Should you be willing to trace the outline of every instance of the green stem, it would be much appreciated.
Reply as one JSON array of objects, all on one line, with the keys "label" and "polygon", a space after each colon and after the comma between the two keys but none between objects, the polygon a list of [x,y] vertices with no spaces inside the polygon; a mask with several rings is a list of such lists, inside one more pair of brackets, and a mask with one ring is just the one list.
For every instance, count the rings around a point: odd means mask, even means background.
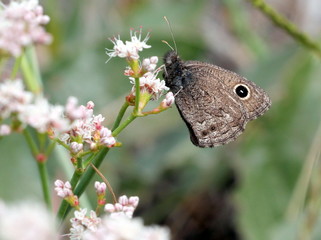
[{"label": "green stem", "polygon": [[252,4],[252,5],[256,7],[270,19],[279,27],[285,31],[297,41],[307,48],[311,50],[315,53],[320,57],[321,57],[321,48],[317,43],[310,39],[310,37],[299,30],[296,25],[295,25],[278,13],[271,7],[262,0],[249,0]]},{"label": "green stem", "polygon": [[48,147],[47,148],[46,153],[45,151],[46,156],[50,156],[56,145],[56,142],[55,141],[51,141]]},{"label": "green stem", "polygon": [[54,140],[58,143],[58,144],[62,146],[69,151],[70,151],[70,149],[69,145],[68,145],[64,142],[57,138],[57,139]]},{"label": "green stem", "polygon": [[21,55],[20,57],[18,57],[15,61],[12,72],[11,73],[11,77],[10,75],[11,79],[17,78],[16,77],[16,76],[21,65],[22,57]]},{"label": "green stem", "polygon": [[137,115],[139,114],[141,110],[139,109],[140,99],[140,83],[139,78],[135,78],[135,103],[134,114]]},{"label": "green stem", "polygon": [[39,150],[28,128],[26,128],[23,130],[23,134],[31,151],[32,155],[36,158],[36,157],[39,153]]},{"label": "green stem", "polygon": [[24,135],[28,145],[31,151],[33,156],[37,162],[38,169],[41,180],[41,182],[43,193],[44,199],[47,206],[50,210],[52,208],[51,201],[49,186],[48,181],[48,175],[46,167],[46,161],[40,162],[41,161],[37,161],[37,157],[39,154],[39,150],[28,128],[25,128],[23,132]]},{"label": "green stem", "polygon": [[122,106],[120,110],[113,126],[112,131],[113,131],[119,126],[122,119],[129,105],[129,104],[126,100],[125,102]]},{"label": "green stem", "polygon": [[38,133],[39,147],[40,151],[43,152],[44,152],[46,146],[47,134],[43,133]]},{"label": "green stem", "polygon": [[52,206],[50,192],[48,177],[48,173],[46,167],[46,161],[42,162],[37,162],[39,174],[40,174],[41,182],[43,193],[44,199],[48,209],[51,210],[52,208]]},{"label": "green stem", "polygon": [[6,62],[6,58],[5,57],[1,57],[1,52],[0,55],[0,78],[2,74],[2,72]]},{"label": "green stem", "polygon": [[98,153],[95,153],[93,154],[86,159],[83,163],[84,168],[88,168],[86,167],[92,162],[94,158],[97,154]]},{"label": "green stem", "polygon": [[24,80],[27,87],[30,91],[36,94],[41,94],[42,90],[42,84],[39,72],[38,66],[33,48],[29,47],[25,49],[25,53],[21,56],[21,68],[24,76]]},{"label": "green stem", "polygon": [[135,119],[136,119],[136,117],[133,112],[129,117],[112,132],[112,135],[115,137],[126,127]]}]

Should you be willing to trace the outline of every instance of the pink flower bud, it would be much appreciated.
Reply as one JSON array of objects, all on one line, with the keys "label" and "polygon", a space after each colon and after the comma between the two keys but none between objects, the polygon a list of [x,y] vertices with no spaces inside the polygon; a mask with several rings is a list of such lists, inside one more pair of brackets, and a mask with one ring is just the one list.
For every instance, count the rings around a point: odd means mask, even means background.
[{"label": "pink flower bud", "polygon": [[105,211],[111,213],[115,212],[115,210],[116,210],[114,205],[112,204],[106,204],[104,208]]},{"label": "pink flower bud", "polygon": [[0,136],[10,135],[9,134],[11,133],[11,129],[9,125],[3,124],[1,125],[0,126]]},{"label": "pink flower bud", "polygon": [[97,194],[104,194],[106,190],[106,184],[103,182],[99,183],[101,182],[96,181],[95,183],[95,187]]},{"label": "pink flower bud", "polygon": [[128,197],[125,195],[124,195],[120,197],[119,198],[118,202],[122,205],[124,206],[128,205]]}]

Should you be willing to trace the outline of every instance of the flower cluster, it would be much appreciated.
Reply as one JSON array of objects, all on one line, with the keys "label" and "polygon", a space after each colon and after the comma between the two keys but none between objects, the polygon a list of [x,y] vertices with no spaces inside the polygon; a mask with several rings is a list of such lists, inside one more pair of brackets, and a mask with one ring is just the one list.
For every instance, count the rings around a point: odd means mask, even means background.
[{"label": "flower cluster", "polygon": [[55,191],[56,191],[58,196],[64,199],[72,206],[78,208],[79,204],[79,201],[77,196],[73,194],[72,188],[70,183],[68,181],[64,183],[64,182],[60,180],[56,180],[55,183]]},{"label": "flower cluster", "polygon": [[[124,43],[120,38],[120,36],[111,40],[114,45],[113,49],[106,49],[107,54],[110,58],[117,57],[126,58],[130,66],[126,68],[124,75],[129,76],[130,81],[133,85],[132,90],[130,94],[127,98],[128,102],[132,103],[135,101],[136,89],[136,85],[137,81],[135,79],[139,78],[139,86],[141,94],[147,96],[142,98],[142,101],[156,100],[166,92],[170,89],[165,86],[165,81],[157,78],[158,73],[160,72],[160,68],[156,69],[158,61],[158,56],[152,56],[152,57],[143,59],[141,63],[138,62],[139,58],[139,51],[141,51],[145,48],[151,47],[146,43],[150,35],[148,34],[142,41],[142,29],[141,27],[139,33],[132,30],[130,33],[131,37],[131,41],[127,41]],[[164,103],[162,107],[168,108],[170,105]],[[167,101],[167,103],[173,104],[174,101]],[[146,104],[144,101],[140,106],[145,106]],[[171,98],[174,99],[174,96]]]},{"label": "flower cluster", "polygon": [[139,202],[139,198],[135,196],[129,198],[125,195],[124,195],[120,197],[117,203],[113,204],[106,204],[104,209],[105,209],[106,212],[109,212],[111,217],[126,216],[129,218],[132,218],[134,212]]},{"label": "flower cluster", "polygon": [[101,219],[97,216],[95,211],[91,210],[89,216],[86,216],[87,210],[88,209],[80,209],[82,210],[75,211],[74,214],[75,217],[70,219],[71,224],[70,233],[70,239],[74,240],[83,239],[82,237],[85,232],[93,232],[97,231],[98,225],[100,224],[101,220]]},{"label": "flower cluster", "polygon": [[[156,78],[158,72],[154,73],[148,72],[143,75],[143,76],[139,78],[140,90],[142,94],[147,93],[151,95],[151,99],[157,100],[164,92],[169,90],[169,88],[165,86],[165,81],[158,78]],[[131,92],[134,96],[135,94],[135,79],[130,77],[130,82],[134,85]]]},{"label": "flower cluster", "polygon": [[[115,145],[116,141],[110,130],[102,125],[104,118],[102,115],[93,115],[94,102],[89,101],[86,106],[78,105],[78,100],[74,97],[69,97],[65,106],[51,104],[44,97],[36,96],[29,92],[24,90],[22,82],[20,79],[13,80],[7,79],[0,86],[0,121],[11,118],[14,123],[10,124],[16,128],[12,129],[6,124],[0,125],[0,136],[7,135],[13,130],[19,130],[25,126],[28,125],[34,128],[41,133],[49,132],[52,137],[60,137],[61,141],[69,148],[72,154],[76,154],[81,151],[86,147],[91,150],[95,150],[102,146],[105,147],[111,147]],[[19,125],[20,129],[16,129]]]},{"label": "flower cluster", "polygon": [[0,202],[0,239],[7,239],[16,240],[20,239],[29,240],[35,240],[33,239],[44,240],[50,239],[54,240],[58,239],[56,232],[54,218],[47,210],[44,206],[34,202],[34,201],[30,202],[26,201],[13,205],[8,205],[1,201]]},{"label": "flower cluster", "polygon": [[[136,196],[128,197],[125,195],[119,197],[118,202],[114,204],[107,203],[104,208],[106,213],[104,217],[98,217],[95,211],[91,210],[87,216],[88,210],[79,208],[80,207],[70,204],[77,209],[74,213],[74,217],[70,220],[71,226],[69,236],[71,240],[94,240],[99,239],[132,240],[140,239],[143,240],[168,240],[170,235],[168,229],[157,226],[152,226],[148,227],[144,226],[142,220],[138,218],[132,218],[133,214],[139,203],[139,198]],[[68,199],[71,196],[76,197],[73,193],[69,182],[64,183],[60,180],[56,180],[55,187],[58,196],[63,198],[69,202]],[[105,199],[104,194],[105,196],[106,186],[105,183],[95,182],[95,187],[98,199]]]},{"label": "flower cluster", "polygon": [[130,32],[131,40],[132,41],[126,41],[125,43],[120,39],[119,35],[118,38],[114,37],[113,39],[110,39],[111,41],[114,45],[113,49],[106,49],[106,53],[110,58],[115,57],[126,58],[130,60],[131,59],[138,59],[139,57],[139,51],[141,51],[145,48],[150,48],[151,46],[146,44],[150,36],[149,32],[141,42],[142,34],[142,28],[140,28],[139,34],[135,31],[132,28]]},{"label": "flower cluster", "polygon": [[43,8],[39,5],[38,0],[25,0],[21,1],[12,1],[7,5],[0,5],[0,51],[18,57],[22,52],[23,47],[27,46],[34,43],[45,44],[49,44],[52,40],[51,35],[47,33],[43,27],[43,25],[47,24],[50,20],[48,16],[43,14]]},{"label": "flower cluster", "polygon": [[116,240],[170,240],[170,232],[168,228],[157,226],[144,226],[143,222],[141,218],[135,218],[129,219],[131,218],[123,217],[113,218],[109,216],[104,216],[96,231],[88,231],[83,234],[83,240],[111,239]]},{"label": "flower cluster", "polygon": [[14,80],[6,79],[0,85],[0,118],[3,119],[7,118],[11,115],[15,113],[20,113],[24,110],[25,106],[31,103],[33,97],[32,93],[25,91],[24,88],[22,81],[19,79]]},{"label": "flower cluster", "polygon": [[73,123],[70,130],[65,133],[61,136],[61,139],[64,143],[69,145],[72,153],[76,154],[85,148],[86,144],[90,150],[95,150],[102,146],[108,147],[112,147],[116,144],[116,140],[112,135],[111,130],[101,125],[105,118],[100,114],[96,116],[93,113],[94,104],[91,101],[87,103],[86,107],[84,106],[78,106],[76,98],[72,97],[68,99],[66,106],[66,116],[73,120]]}]

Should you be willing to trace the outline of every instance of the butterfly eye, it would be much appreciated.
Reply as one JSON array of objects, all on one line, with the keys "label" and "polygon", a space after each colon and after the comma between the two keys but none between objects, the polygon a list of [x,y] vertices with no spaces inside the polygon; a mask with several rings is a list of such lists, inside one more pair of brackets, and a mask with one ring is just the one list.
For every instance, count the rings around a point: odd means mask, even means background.
[{"label": "butterfly eye", "polygon": [[241,84],[237,84],[234,88],[234,91],[240,98],[245,99],[249,98],[250,94],[250,92],[249,88],[245,85]]}]

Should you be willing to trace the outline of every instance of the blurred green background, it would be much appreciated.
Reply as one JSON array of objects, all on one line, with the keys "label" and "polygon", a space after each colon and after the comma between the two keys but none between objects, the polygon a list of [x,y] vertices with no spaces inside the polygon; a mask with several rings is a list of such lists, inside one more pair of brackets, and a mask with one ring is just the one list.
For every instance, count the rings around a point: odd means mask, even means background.
[{"label": "blurred green background", "polygon": [[[117,139],[123,143],[123,147],[112,149],[101,167],[101,171],[111,183],[117,195],[136,195],[140,197],[140,206],[135,215],[142,216],[147,224],[156,223],[170,226],[173,234],[173,239],[244,239],[248,240],[293,239],[303,231],[306,212],[302,212],[294,220],[289,217],[289,204],[293,199],[293,192],[314,140],[320,123],[321,109],[320,59],[304,48],[273,24],[245,0],[177,0],[145,0],[83,1],[79,0],[57,1],[43,0],[45,13],[52,18],[47,30],[53,34],[54,40],[52,46],[39,48],[38,52],[45,86],[45,94],[52,103],[64,104],[69,96],[76,96],[82,105],[91,99],[96,104],[95,113],[102,113],[106,118],[106,126],[111,127],[124,100],[131,88],[129,81],[122,73],[127,63],[122,59],[113,58],[106,64],[105,48],[113,48],[108,38],[120,34],[122,40],[129,40],[129,29],[143,27],[145,33],[150,30],[152,35],[148,43],[153,47],[142,52],[143,57],[158,56],[161,60],[164,53],[170,49],[160,40],[165,40],[172,44],[171,34],[163,18],[164,14],[170,20],[180,56],[185,60],[199,60],[209,62],[237,72],[256,83],[267,91],[273,102],[270,110],[262,117],[248,124],[246,131],[234,142],[225,146],[211,149],[199,149],[190,142],[188,132],[175,107],[158,115],[136,119]],[[1,158],[0,197],[10,201],[28,198],[43,199],[36,166],[22,137],[16,134],[2,139],[0,146]],[[268,0],[271,5],[315,39],[319,39],[321,28],[321,12],[315,13],[315,9],[321,9],[320,1],[286,0],[282,1]],[[56,178],[69,180],[72,175],[66,175],[59,162],[60,155],[56,153],[49,160],[50,175],[53,183]],[[92,187],[88,188],[88,196],[94,205],[95,200]],[[321,239],[320,231],[313,230],[313,239]],[[57,207],[60,200],[54,199]]]}]

